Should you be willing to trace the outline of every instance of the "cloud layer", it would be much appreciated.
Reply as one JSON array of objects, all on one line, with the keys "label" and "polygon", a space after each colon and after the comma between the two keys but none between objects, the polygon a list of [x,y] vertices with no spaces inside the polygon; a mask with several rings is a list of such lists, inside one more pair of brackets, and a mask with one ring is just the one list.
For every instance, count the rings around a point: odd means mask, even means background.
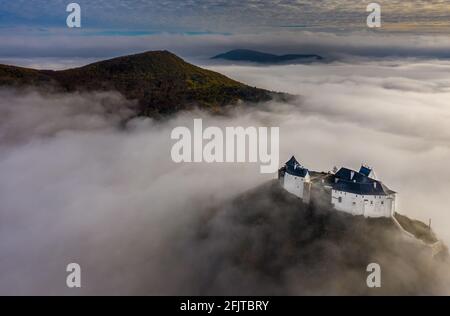
[{"label": "cloud layer", "polygon": [[[329,169],[332,164],[343,165],[356,168],[363,161],[373,166],[387,183],[400,193],[400,211],[427,222],[431,217],[438,232],[450,242],[450,234],[447,228],[448,218],[445,211],[450,203],[445,193],[450,187],[450,176],[445,166],[450,154],[450,131],[447,126],[450,116],[448,105],[450,96],[449,63],[423,60],[409,61],[386,60],[376,62],[346,63],[336,63],[328,65],[295,65],[271,67],[219,66],[213,69],[249,84],[303,95],[303,102],[299,107],[299,116],[286,114],[281,132],[288,144],[302,144],[301,149],[294,145],[290,149],[304,160],[304,164],[315,169]],[[285,156],[289,156],[289,152],[284,152]]]},{"label": "cloud layer", "polygon": [[[429,60],[385,61],[267,67],[241,66],[213,66],[216,70],[249,84],[303,95],[299,101],[291,104],[276,103],[238,108],[228,116],[213,116],[200,112],[183,113],[165,122],[142,119],[129,120],[128,103],[115,93],[54,95],[43,95],[32,91],[19,93],[3,90],[0,94],[0,127],[0,245],[1,259],[0,294],[74,294],[65,287],[65,266],[75,261],[83,267],[84,294],[150,294],[190,292],[205,294],[210,283],[189,285],[192,280],[212,280],[201,275],[204,264],[197,260],[216,253],[200,247],[180,251],[208,214],[205,210],[213,208],[241,193],[276,177],[259,174],[259,165],[243,164],[173,164],[170,158],[170,131],[177,126],[192,126],[194,118],[203,117],[205,126],[279,126],[281,134],[281,160],[288,160],[293,153],[305,165],[314,170],[327,171],[336,165],[357,168],[362,161],[372,165],[380,178],[390,187],[399,192],[400,212],[427,221],[431,218],[433,227],[446,242],[450,243],[448,207],[449,203],[450,174],[446,164],[450,158],[450,131],[448,127],[450,87],[447,62]],[[220,240],[230,221],[213,218],[215,236]],[[211,243],[204,246],[226,252],[227,248]],[[239,276],[242,271],[227,271],[224,275]],[[215,287],[233,279],[214,280]],[[300,288],[290,288],[290,294],[302,293]]]},{"label": "cloud layer", "polygon": [[362,58],[424,58],[449,59],[450,43],[448,36],[438,35],[385,34],[366,31],[336,34],[327,32],[287,31],[272,32],[257,34],[202,34],[198,35],[180,34],[158,34],[138,36],[130,36],[118,35],[114,36],[98,35],[69,34],[59,31],[50,34],[38,34],[34,32],[16,32],[10,30],[9,34],[0,34],[0,40],[3,44],[0,48],[0,63],[49,68],[64,68],[82,65],[97,60],[151,50],[169,50],[196,63],[206,61],[211,57],[229,50],[241,48],[252,49],[274,53],[284,54],[293,53],[318,54],[326,57],[328,61],[353,59],[357,57]]}]

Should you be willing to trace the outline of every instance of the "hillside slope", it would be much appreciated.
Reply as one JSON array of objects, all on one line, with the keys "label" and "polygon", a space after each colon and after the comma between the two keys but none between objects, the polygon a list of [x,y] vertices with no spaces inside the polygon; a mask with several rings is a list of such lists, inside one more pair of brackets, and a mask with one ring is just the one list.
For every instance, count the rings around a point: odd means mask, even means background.
[{"label": "hillside slope", "polygon": [[[201,277],[201,281],[210,294],[257,295],[398,295],[439,294],[449,290],[448,283],[449,279],[447,259],[433,259],[429,250],[421,243],[404,237],[391,219],[369,219],[349,215],[329,209],[305,205],[299,199],[283,190],[276,180],[248,192],[225,204],[211,211],[210,217],[199,223],[199,233],[197,237],[203,249],[211,249],[207,258],[214,258],[214,272],[209,271],[210,278]],[[382,288],[369,289],[366,284],[367,273],[366,269],[371,262],[380,264],[382,271]],[[190,253],[196,253],[197,249],[190,249]]]},{"label": "hillside slope", "polygon": [[138,114],[149,116],[175,112],[179,110],[196,106],[216,111],[227,104],[234,104],[240,100],[251,102],[268,101],[275,97],[283,97],[283,95],[247,86],[218,73],[200,68],[186,62],[177,56],[167,51],[153,51],[144,53],[116,58],[91,64],[83,67],[61,71],[37,70],[11,66],[0,65],[0,86],[11,86],[15,87],[32,86],[41,88],[51,86],[64,91],[98,91],[117,90],[128,99],[137,100],[139,105]]}]

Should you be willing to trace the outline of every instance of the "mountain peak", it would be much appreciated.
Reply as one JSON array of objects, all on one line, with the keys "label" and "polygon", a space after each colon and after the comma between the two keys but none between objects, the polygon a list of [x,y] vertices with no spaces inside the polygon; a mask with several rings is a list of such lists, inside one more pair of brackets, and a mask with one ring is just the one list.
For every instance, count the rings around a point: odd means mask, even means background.
[{"label": "mountain peak", "polygon": [[150,51],[137,54],[118,57],[93,63],[82,67],[59,71],[39,70],[0,65],[0,86],[32,86],[43,87],[51,85],[65,91],[118,91],[128,99],[138,101],[139,105],[138,115],[150,116],[172,113],[182,109],[197,107],[218,111],[225,105],[234,104],[241,100],[249,102],[269,101],[278,94],[265,90],[247,86],[216,72],[204,69],[188,63],[176,55],[166,50]]},{"label": "mountain peak", "polygon": [[313,54],[296,54],[278,55],[267,53],[246,49],[235,49],[222,54],[216,55],[210,59],[220,59],[232,61],[240,61],[260,63],[273,63],[296,62],[304,62],[319,61],[323,59],[321,56]]}]

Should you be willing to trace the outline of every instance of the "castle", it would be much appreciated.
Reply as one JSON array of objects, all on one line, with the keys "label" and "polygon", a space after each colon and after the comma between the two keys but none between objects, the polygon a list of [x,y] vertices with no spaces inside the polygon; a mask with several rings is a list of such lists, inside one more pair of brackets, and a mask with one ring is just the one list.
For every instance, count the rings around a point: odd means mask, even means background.
[{"label": "castle", "polygon": [[342,168],[338,171],[334,173],[324,173],[314,172],[299,164],[293,156],[279,171],[279,180],[284,189],[300,198],[306,203],[310,203],[311,199],[314,194],[319,194],[326,197],[333,207],[337,210],[351,214],[374,218],[385,217],[392,218],[396,210],[396,192],[391,190],[376,178],[372,169],[364,165],[357,171],[346,168]]}]

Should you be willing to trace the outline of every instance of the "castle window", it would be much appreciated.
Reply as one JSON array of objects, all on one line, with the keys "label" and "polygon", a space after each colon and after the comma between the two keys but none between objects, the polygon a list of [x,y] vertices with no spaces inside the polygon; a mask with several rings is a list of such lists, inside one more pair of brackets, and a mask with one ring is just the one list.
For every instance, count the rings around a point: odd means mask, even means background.
[{"label": "castle window", "polygon": [[384,201],[381,201],[381,204],[384,205]]},{"label": "castle window", "polygon": [[339,197],[338,200],[339,203],[342,203],[342,197]]}]

